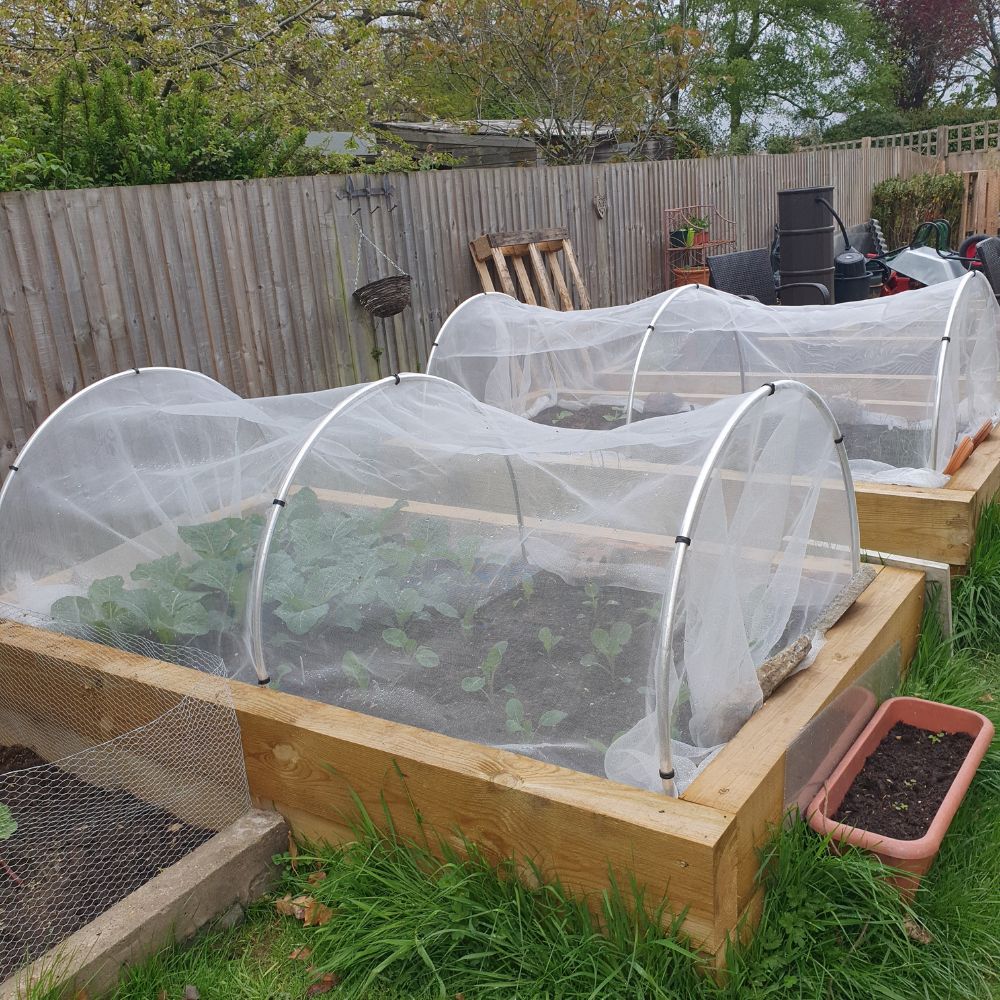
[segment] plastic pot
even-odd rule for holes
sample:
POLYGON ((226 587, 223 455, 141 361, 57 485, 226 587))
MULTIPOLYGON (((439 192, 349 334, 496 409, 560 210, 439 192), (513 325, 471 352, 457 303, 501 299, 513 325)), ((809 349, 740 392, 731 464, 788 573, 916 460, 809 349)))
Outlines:
POLYGON ((984 715, 970 710, 910 697, 895 697, 883 703, 812 801, 807 812, 808 821, 813 830, 824 836, 830 836, 834 850, 845 843, 872 852, 885 863, 906 873, 892 880, 906 895, 912 894, 936 857, 944 837, 994 736, 994 726, 984 715), (910 841, 892 838, 832 820, 846 793, 872 753, 897 721, 931 732, 965 733, 973 737, 973 743, 927 831, 922 837, 910 841))

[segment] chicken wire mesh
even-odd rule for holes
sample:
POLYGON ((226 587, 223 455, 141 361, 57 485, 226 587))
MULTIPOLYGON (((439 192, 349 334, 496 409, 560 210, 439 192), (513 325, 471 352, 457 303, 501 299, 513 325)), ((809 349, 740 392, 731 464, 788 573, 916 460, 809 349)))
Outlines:
POLYGON ((479 294, 457 307, 438 333, 427 371, 458 383, 484 402, 544 423, 566 427, 613 427, 632 419, 689 410, 781 377, 802 381, 822 394, 841 426, 855 479, 936 487, 948 481, 942 473, 957 442, 1000 414, 1000 307, 982 274, 971 273, 961 278, 897 296, 833 306, 770 307, 704 286, 687 286, 621 306, 564 313, 525 304, 503 294, 479 294))
POLYGON ((148 639, 58 620, 0 604, 0 619, 103 644, 88 648, 88 668, 54 654, 24 651, 9 630, 0 649, 0 981, 54 946, 245 813, 250 804, 238 725, 224 682, 222 661, 203 650, 162 646, 148 639), (182 693, 131 681, 96 668, 114 662, 116 653, 108 646, 192 668, 182 693))

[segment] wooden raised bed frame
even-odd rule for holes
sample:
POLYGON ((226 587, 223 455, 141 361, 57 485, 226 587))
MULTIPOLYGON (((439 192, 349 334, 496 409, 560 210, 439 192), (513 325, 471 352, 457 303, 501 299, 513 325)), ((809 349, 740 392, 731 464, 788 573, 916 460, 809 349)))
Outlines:
POLYGON ((984 506, 992 500, 1000 489, 1000 429, 995 429, 943 488, 920 488, 862 482, 855 484, 862 545, 866 548, 950 564, 953 574, 961 574, 967 571, 978 524, 984 506))
MULTIPOLYGON (((756 884, 757 849, 784 811, 784 760, 787 749, 803 726, 898 642, 906 665, 915 647, 924 595, 923 574, 886 567, 833 630, 812 667, 788 681, 694 782, 681 799, 675 800, 509 753, 251 685, 210 680, 219 697, 235 701, 252 795, 258 805, 276 807, 300 836, 340 843, 351 836, 347 821, 354 809, 352 790, 378 822, 385 802, 401 834, 422 839, 432 830, 460 848, 459 830, 495 858, 528 858, 573 891, 592 899, 608 886, 609 870, 626 889, 634 878, 645 890, 648 905, 667 897, 672 911, 686 910, 684 927, 704 954, 721 961, 727 938, 757 920, 762 896, 756 884)), ((131 727, 161 709, 160 691, 190 691, 191 677, 187 669, 9 622, 0 624, 0 656, 24 670, 37 669, 40 656, 53 657, 84 673, 89 702, 52 689, 50 705, 61 705, 60 722, 89 738, 109 713, 128 703, 131 727), (109 687, 131 693, 109 705, 102 692, 109 687)))

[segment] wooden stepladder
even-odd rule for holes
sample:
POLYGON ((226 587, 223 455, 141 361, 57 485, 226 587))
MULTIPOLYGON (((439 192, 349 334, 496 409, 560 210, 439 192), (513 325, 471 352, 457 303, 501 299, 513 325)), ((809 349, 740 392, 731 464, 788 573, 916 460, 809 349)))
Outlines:
POLYGON ((590 301, 566 228, 485 234, 470 242, 470 250, 484 290, 488 292, 501 291, 526 303, 565 311, 590 308, 590 301), (574 289, 572 294, 562 267, 564 262, 574 289), (491 262, 496 276, 496 282, 489 266, 491 262), (508 261, 514 271, 512 276, 508 261))

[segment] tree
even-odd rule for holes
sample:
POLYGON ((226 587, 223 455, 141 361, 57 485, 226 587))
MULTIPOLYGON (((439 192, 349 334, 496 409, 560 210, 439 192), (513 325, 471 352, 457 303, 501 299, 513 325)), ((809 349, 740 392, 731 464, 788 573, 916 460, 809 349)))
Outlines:
POLYGON ((1000 0, 973 0, 975 23, 975 44, 971 47, 964 60, 965 80, 970 100, 991 100, 1000 107, 1000 0))
POLYGON ((442 75, 446 87, 459 96, 451 105, 467 105, 477 118, 512 118, 519 133, 539 139, 550 162, 579 163, 591 159, 599 136, 613 134, 619 141, 635 143, 632 155, 641 156, 646 140, 666 134, 673 98, 686 81, 699 36, 676 22, 665 0, 436 0, 428 19, 428 37, 422 47, 422 58, 442 75))
POLYGON ((868 0, 869 7, 884 39, 885 50, 895 69, 894 103, 899 109, 908 110, 925 107, 934 96, 945 91, 955 80, 958 69, 977 43, 979 33, 975 0, 868 0))
POLYGON ((421 19, 419 0, 270 0, 266 3, 231 0, 74 0, 56 4, 43 0, 0 0, 0 83, 49 84, 70 64, 82 64, 94 72, 122 61, 134 71, 148 71, 161 94, 183 85, 195 74, 206 74, 217 97, 266 118, 283 118, 292 125, 361 126, 405 102, 405 80, 398 80, 387 70, 383 37, 421 19))
POLYGON ((704 37, 704 46, 696 67, 699 104, 706 109, 719 109, 727 118, 731 145, 746 146, 760 116, 779 111, 800 122, 816 122, 844 108, 852 90, 867 76, 870 24, 865 10, 854 0, 689 0, 691 23, 704 37))

